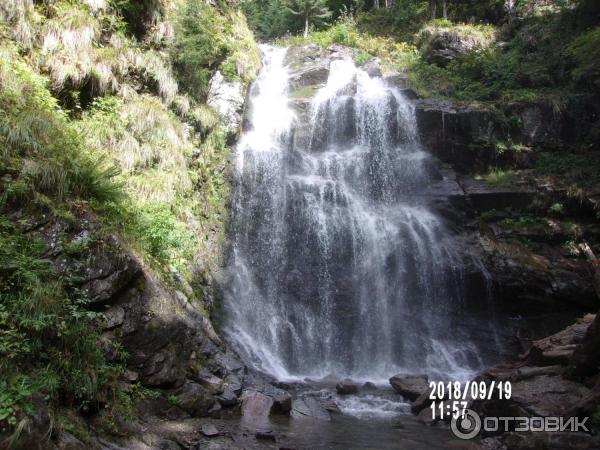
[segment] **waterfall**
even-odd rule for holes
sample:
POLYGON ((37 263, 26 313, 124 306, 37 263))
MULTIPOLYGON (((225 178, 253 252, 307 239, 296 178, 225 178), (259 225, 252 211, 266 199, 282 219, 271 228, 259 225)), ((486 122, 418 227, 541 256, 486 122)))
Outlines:
POLYGON ((226 335, 241 354, 257 368, 281 378, 318 377, 330 374, 381 381, 396 373, 424 374, 441 379, 463 378, 481 366, 481 358, 466 324, 463 279, 450 233, 440 218, 429 208, 424 193, 433 176, 432 160, 419 144, 413 107, 401 92, 356 67, 351 60, 333 60, 326 85, 317 91, 303 115, 292 110, 284 49, 262 45, 263 67, 250 92, 248 123, 236 149, 235 182, 231 222, 231 251, 224 297, 226 335))

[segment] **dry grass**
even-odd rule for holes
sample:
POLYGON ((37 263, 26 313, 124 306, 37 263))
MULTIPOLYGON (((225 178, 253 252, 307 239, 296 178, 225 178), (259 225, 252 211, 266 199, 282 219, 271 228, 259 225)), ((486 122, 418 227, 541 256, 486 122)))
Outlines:
POLYGON ((85 117, 82 124, 82 133, 86 135, 88 144, 94 148, 107 152, 118 164, 123 173, 123 178, 132 194, 143 201, 169 201, 192 188, 192 184, 188 171, 188 160, 194 152, 194 146, 188 130, 166 106, 157 99, 148 95, 132 94, 127 102, 115 101, 113 107, 96 110, 85 117))
POLYGON ((184 95, 177 95, 172 102, 172 106, 177 114, 184 119, 190 111, 191 107, 190 99, 184 95))
POLYGON ((200 131, 204 133, 208 132, 214 129, 219 123, 219 117, 215 111, 209 106, 204 104, 199 104, 191 110, 188 114, 188 120, 200 131))
MULTIPOLYGON (((54 90, 61 90, 66 88, 79 89, 91 81, 92 95, 121 92, 124 84, 131 84, 139 91, 145 86, 158 95, 167 106, 176 98, 178 87, 169 64, 161 53, 155 50, 144 50, 136 43, 116 31, 118 24, 114 23, 114 16, 107 9, 105 0, 88 0, 85 4, 75 7, 69 3, 61 2, 53 6, 52 17, 46 21, 42 29, 39 57, 40 66, 49 74, 54 90)), ((160 36, 160 40, 167 38, 172 32, 167 23, 157 22, 156 31, 160 36)))
POLYGON ((10 34, 14 40, 24 47, 29 48, 33 45, 35 38, 35 23, 39 20, 39 16, 36 12, 34 8, 33 0, 2 0, 0 3, 0 20, 5 21, 9 26, 9 30, 10 34))

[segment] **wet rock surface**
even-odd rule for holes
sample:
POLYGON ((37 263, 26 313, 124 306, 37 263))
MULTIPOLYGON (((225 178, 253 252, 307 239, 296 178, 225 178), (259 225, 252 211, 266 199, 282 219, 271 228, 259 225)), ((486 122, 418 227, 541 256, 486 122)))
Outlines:
POLYGON ((389 379, 389 381, 394 390, 401 395, 411 401, 415 401, 424 393, 429 393, 429 386, 426 378, 408 377, 397 375, 389 379))
MULTIPOLYGON (((63 275, 72 276, 74 287, 89 296, 88 308, 101 312, 99 324, 103 332, 100 343, 110 361, 119 358, 114 349, 117 344, 128 354, 126 370, 119 376, 118 385, 123 392, 130 393, 137 389, 150 389, 153 400, 142 401, 138 406, 137 414, 146 421, 172 420, 175 431, 190 418, 221 417, 239 413, 240 396, 245 386, 253 385, 265 390, 266 380, 257 374, 248 377, 246 367, 232 351, 226 348, 199 307, 188 297, 194 294, 188 286, 187 294, 167 286, 146 269, 117 236, 104 234, 93 214, 86 214, 74 221, 67 221, 48 211, 35 216, 38 222, 30 231, 32 238, 39 238, 46 246, 46 255, 63 275)), ((195 448, 190 442, 185 442, 185 435, 161 429, 148 432, 134 424, 118 423, 122 433, 131 436, 123 440, 107 433, 100 427, 84 442, 66 432, 52 436, 48 429, 50 421, 44 398, 35 399, 35 429, 24 432, 32 442, 27 448, 80 448, 195 448)), ((271 386, 269 401, 276 405, 276 411, 286 414, 291 408, 291 396, 283 390, 271 386)), ((210 426, 202 436, 218 440, 218 436, 210 426)), ((90 421, 94 430, 96 419, 93 415, 90 421)))
POLYGON ((350 379, 346 379, 341 381, 336 384, 336 392, 341 395, 349 395, 358 393, 358 386, 350 379))
POLYGON ((215 109, 222 121, 225 130, 231 134, 236 134, 241 126, 243 110, 245 98, 245 91, 243 83, 239 80, 227 81, 220 71, 217 71, 210 81, 207 104, 215 109))

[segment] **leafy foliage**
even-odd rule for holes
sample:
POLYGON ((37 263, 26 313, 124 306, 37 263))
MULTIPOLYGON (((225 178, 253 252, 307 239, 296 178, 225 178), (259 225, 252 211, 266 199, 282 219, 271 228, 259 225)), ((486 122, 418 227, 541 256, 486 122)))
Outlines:
POLYGON ((296 32, 302 26, 288 14, 285 7, 287 0, 250 0, 242 3, 242 7, 250 25, 258 37, 262 39, 272 39, 283 35, 289 32, 296 32))
MULTIPOLYGON (((78 212, 92 210, 100 223, 99 233, 118 232, 146 266, 165 278, 174 270, 189 278, 190 261, 200 252, 209 265, 220 255, 220 241, 225 225, 229 192, 228 151, 218 115, 203 102, 209 77, 219 68, 228 79, 251 80, 259 66, 258 51, 242 14, 224 3, 214 7, 197 0, 178 1, 180 8, 166 1, 100 0, 77 2, 58 0, 36 8, 30 0, 19 0, 0 5, 0 434, 24 428, 35 409, 34 400, 41 395, 51 406, 89 412, 118 410, 125 414, 133 412, 132 402, 144 391, 131 384, 131 392, 122 391, 117 381, 126 357, 115 341, 110 350, 118 355, 116 364, 105 361, 104 344, 99 345, 98 314, 89 310, 85 296, 77 290, 77 280, 57 274, 42 242, 32 238, 28 223, 14 219, 39 213, 39 208, 68 222, 76 222, 78 212)), ((78 243, 64 243, 64 255, 79 257, 89 249, 78 243)), ((58 427, 73 427, 58 417, 58 427)))
POLYGON ((177 15, 175 25, 175 38, 172 46, 171 55, 178 78, 183 88, 192 94, 195 98, 202 99, 207 93, 209 79, 211 74, 225 58, 227 51, 226 28, 231 26, 224 19, 224 18, 202 0, 192 0, 186 2, 177 15))
POLYGON ((177 10, 175 26, 175 37, 171 49, 171 57, 181 86, 193 97, 198 100, 203 100, 207 94, 209 77, 223 63, 222 69, 229 78, 240 77, 246 81, 250 81, 255 75, 259 65, 259 56, 252 34, 248 32, 244 17, 238 13, 225 7, 223 13, 202 0, 188 0, 177 10))

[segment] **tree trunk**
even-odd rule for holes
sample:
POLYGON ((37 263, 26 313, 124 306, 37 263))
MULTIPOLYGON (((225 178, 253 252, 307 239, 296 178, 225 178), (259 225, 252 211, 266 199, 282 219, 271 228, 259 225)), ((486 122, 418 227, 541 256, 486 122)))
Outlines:
POLYGON ((508 16, 508 22, 509 24, 513 24, 516 18, 516 15, 515 0, 505 0, 505 8, 507 12, 508 16))
POLYGON ((306 38, 308 37, 309 25, 308 15, 306 16, 305 17, 304 35, 304 38, 306 38))
POLYGON ((434 20, 436 19, 437 11, 437 0, 431 0, 429 1, 431 13, 431 19, 434 20))
POLYGON ((379 9, 379 0, 374 0, 374 1, 373 5, 374 9, 379 9))
POLYGON ((443 0, 443 18, 446 19, 448 18, 447 11, 447 0, 443 0))

